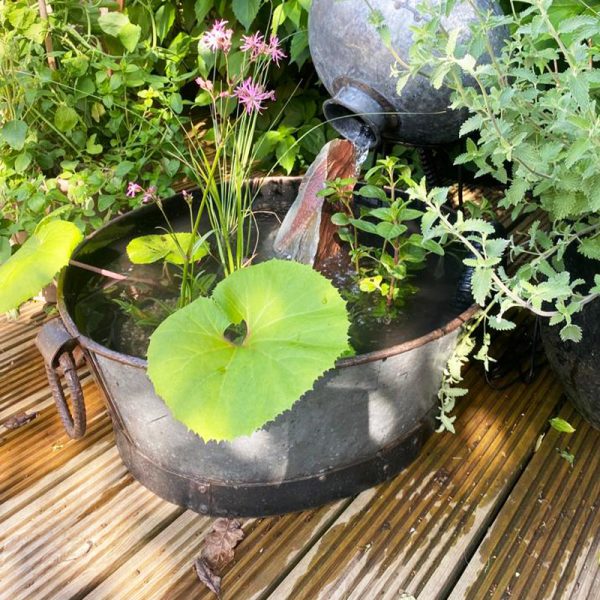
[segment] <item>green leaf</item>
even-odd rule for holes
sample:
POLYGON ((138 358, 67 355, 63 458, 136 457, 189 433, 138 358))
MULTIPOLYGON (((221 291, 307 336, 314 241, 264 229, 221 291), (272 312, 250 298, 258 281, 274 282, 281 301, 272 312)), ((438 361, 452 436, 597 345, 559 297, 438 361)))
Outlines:
POLYGON ((357 192, 357 194, 363 197, 370 198, 378 199, 384 201, 387 199, 385 191, 381 188, 377 186, 373 185, 365 185, 360 188, 357 192))
POLYGON ((599 237, 583 239, 578 246, 578 251, 584 256, 588 258, 593 259, 600 260, 600 235, 599 237))
POLYGON ((502 331, 506 331, 515 329, 516 325, 515 323, 509 320, 495 316, 490 316, 488 320, 488 324, 489 324, 491 328, 502 331))
POLYGON ((562 458, 566 460, 571 466, 573 466, 575 458, 575 456, 571 453, 564 449, 560 449, 556 448, 562 458))
MULTIPOLYGON (((149 264, 161 260, 175 264, 184 264, 184 255, 187 250, 192 239, 192 233, 159 234, 136 237, 127 244, 127 253, 131 261, 135 264, 149 264)), ((198 261, 208 254, 210 248, 206 242, 197 247, 192 258, 193 261, 198 261)))
POLYGON ((74 249, 83 237, 79 229, 72 223, 60 220, 44 223, 34 234, 30 236, 19 250, 4 263, 0 267, 0 280, 2 284, 0 291, 0 314, 19 307, 22 303, 30 299, 44 287, 50 283, 59 270, 67 264, 74 249))
POLYGON ((263 0, 233 0, 231 5, 235 16, 240 23, 248 30, 257 15, 263 0))
POLYGON ((346 226, 350 224, 350 222, 349 218, 345 213, 340 212, 333 214, 331 217, 331 221, 334 225, 339 226, 346 226))
POLYGON ((167 318, 152 334, 148 350, 148 373, 158 395, 163 398, 175 417, 206 440, 229 440, 252 433, 292 406, 302 395, 311 389, 316 379, 335 365, 335 361, 348 347, 348 319, 344 301, 329 281, 306 265, 287 261, 271 260, 235 272, 217 285, 211 298, 200 298, 167 318), (225 332, 237 331, 235 340, 225 332))
POLYGON ((155 14, 155 18, 158 38, 162 42, 169 32, 175 20, 175 8, 170 2, 166 2, 158 8, 155 14))
POLYGON ((103 153, 103 146, 96 143, 96 134, 94 133, 88 139, 86 145, 86 151, 91 155, 97 155, 103 153))
POLYGON ((65 105, 61 105, 56 110, 54 117, 54 123, 58 130, 64 133, 70 131, 76 124, 78 120, 77 112, 72 108, 65 105))
POLYGON ((558 417, 556 417, 549 420, 550 425, 556 430, 562 433, 572 433, 576 431, 570 423, 563 419, 558 417))
POLYGON ((16 150, 21 150, 24 146, 28 128, 27 124, 21 120, 13 120, 5 123, 0 131, 0 137, 12 148, 16 150))
POLYGON ((309 56, 308 45, 308 32, 305 30, 301 30, 296 32, 293 36, 290 46, 290 62, 295 63, 301 67, 309 56))
POLYGON ((137 45, 140 38, 141 32, 141 28, 137 25, 128 23, 124 25, 119 33, 118 38, 124 47, 130 52, 134 51, 137 45))
POLYGON ((407 229, 406 225, 391 223, 386 221, 382 221, 376 225, 376 233, 381 237, 389 241, 393 240, 404 233, 407 229))
POLYGON ((215 0, 196 0, 195 2, 194 9, 197 22, 202 22, 206 16, 213 6, 215 0))
POLYGON ((481 306, 484 306, 486 298, 491 291, 493 270, 489 268, 476 268, 473 273, 471 284, 474 301, 481 306))
POLYGON ((0 239, 0 265, 6 261, 10 257, 11 253, 11 246, 9 238, 2 236, 0 239))
POLYGON ((130 22, 128 16, 120 12, 109 12, 99 16, 98 23, 103 32, 114 37, 118 38, 123 45, 128 51, 132 52, 135 48, 139 40, 141 33, 141 27, 130 22))
POLYGON ((562 341, 571 341, 577 343, 581 341, 582 337, 582 329, 577 325, 571 324, 569 325, 565 325, 560 331, 560 337, 562 341))
POLYGON ((31 155, 27 152, 23 152, 16 157, 14 167, 17 172, 21 173, 25 171, 31 163, 32 159, 31 155))

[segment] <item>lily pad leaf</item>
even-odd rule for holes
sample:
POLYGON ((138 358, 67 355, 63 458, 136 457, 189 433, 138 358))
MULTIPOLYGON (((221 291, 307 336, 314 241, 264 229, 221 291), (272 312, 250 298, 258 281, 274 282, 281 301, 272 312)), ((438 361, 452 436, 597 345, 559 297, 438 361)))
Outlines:
POLYGON ((162 397, 175 417, 206 440, 229 440, 252 433, 292 406, 305 393, 310 390, 317 379, 334 366, 336 360, 348 347, 348 317, 344 300, 330 282, 306 264, 278 260, 271 260, 235 272, 217 285, 211 298, 202 297, 168 317, 152 334, 148 350, 148 373, 158 395, 162 397))
POLYGON ((19 307, 24 302, 30 299, 44 287, 50 283, 59 270, 67 264, 73 251, 83 237, 79 229, 72 223, 60 220, 55 220, 43 224, 32 236, 28 238, 20 249, 4 263, 0 267, 0 314, 19 307))
MULTIPOLYGON (((175 264, 184 264, 184 254, 188 248, 192 237, 192 233, 169 233, 160 235, 156 234, 152 235, 141 236, 133 239, 127 246, 127 252, 130 260, 135 264, 149 264, 161 260, 175 264)), ((198 261, 208 254, 209 250, 209 246, 207 242, 203 241, 194 245, 192 261, 198 261)))

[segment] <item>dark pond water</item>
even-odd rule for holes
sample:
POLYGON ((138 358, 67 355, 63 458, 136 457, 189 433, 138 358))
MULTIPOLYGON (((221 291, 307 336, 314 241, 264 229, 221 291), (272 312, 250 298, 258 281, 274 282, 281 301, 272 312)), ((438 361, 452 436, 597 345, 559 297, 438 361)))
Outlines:
MULTIPOLYGON (((145 358, 149 337, 161 319, 165 318, 176 303, 179 281, 177 268, 160 264, 134 265, 127 258, 125 248, 131 237, 152 231, 130 233, 102 251, 107 258, 100 266, 129 276, 129 280, 120 282, 94 275, 82 277, 83 285, 67 295, 67 302, 74 320, 82 333, 113 350, 145 358)), ((375 294, 360 294, 354 281, 348 260, 344 257, 338 257, 325 266, 326 274, 347 300, 351 318, 350 339, 353 347, 358 354, 392 346, 421 336, 445 324, 466 308, 455 304, 457 284, 463 270, 460 260, 450 254, 445 257, 431 256, 423 270, 414 273, 408 285, 415 292, 406 291, 403 302, 391 315, 382 309, 384 301, 375 294)), ((280 223, 280 217, 270 212, 259 212, 256 216, 258 224, 257 261, 271 258, 273 241, 280 223)), ((200 268, 218 276, 216 264, 206 259, 200 268)), ((176 230, 185 231, 187 220, 175 219, 171 222, 176 230)))

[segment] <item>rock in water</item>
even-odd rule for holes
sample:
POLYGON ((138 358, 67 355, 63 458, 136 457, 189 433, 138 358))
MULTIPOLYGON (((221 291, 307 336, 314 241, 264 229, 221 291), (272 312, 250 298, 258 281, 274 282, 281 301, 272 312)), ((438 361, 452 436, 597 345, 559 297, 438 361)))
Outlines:
POLYGON ((330 222, 330 210, 323 211, 324 198, 318 195, 328 181, 332 181, 338 178, 347 178, 356 176, 356 152, 354 144, 350 141, 337 139, 329 142, 323 147, 309 168, 301 183, 297 197, 286 216, 275 239, 274 248, 279 255, 299 262, 312 265, 316 256, 330 255, 338 250, 339 246, 334 238, 335 228, 330 222), (327 213, 322 219, 323 212, 327 213))

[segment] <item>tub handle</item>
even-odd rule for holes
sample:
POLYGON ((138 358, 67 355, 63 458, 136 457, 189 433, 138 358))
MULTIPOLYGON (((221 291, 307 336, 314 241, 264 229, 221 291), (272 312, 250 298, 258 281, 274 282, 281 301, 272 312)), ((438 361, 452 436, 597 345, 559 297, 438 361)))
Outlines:
POLYGON ((72 352, 78 344, 76 339, 69 334, 60 319, 55 319, 45 324, 36 338, 36 344, 44 359, 46 372, 50 388, 62 423, 67 434, 74 439, 78 439, 84 436, 86 429, 86 412, 83 394, 72 352), (59 367, 62 372, 68 389, 70 393, 72 409, 70 408, 65 395, 58 371, 59 367))

